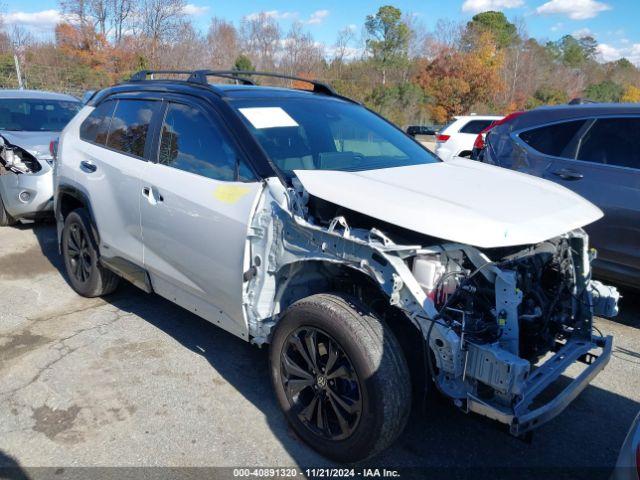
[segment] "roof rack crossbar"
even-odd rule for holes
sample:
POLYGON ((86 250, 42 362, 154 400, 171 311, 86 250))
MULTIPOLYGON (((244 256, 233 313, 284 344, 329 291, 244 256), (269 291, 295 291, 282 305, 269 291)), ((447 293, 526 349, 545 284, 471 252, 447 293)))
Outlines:
POLYGON ((189 75, 187 81, 189 82, 208 85, 207 76, 213 76, 227 79, 247 85, 255 85, 255 82, 248 76, 258 76, 283 79, 301 82, 313 85, 313 93, 320 93, 341 98, 346 98, 339 94, 329 85, 323 82, 302 77, 288 75, 271 72, 231 70, 197 70, 193 71, 187 70, 141 70, 131 76, 130 81, 143 81, 158 74, 163 75, 180 74, 189 75))
POLYGON ((232 71, 219 71, 201 70, 193 71, 188 79, 189 82, 208 84, 206 76, 213 76, 221 78, 230 79, 243 84, 244 85, 255 85, 254 81, 248 78, 237 75, 232 71))
MULTIPOLYGON (((189 75, 187 81, 197 83, 207 84, 206 77, 202 77, 198 75, 199 71, 183 70, 142 70, 132 75, 129 81, 143 81, 148 79, 152 80, 154 75, 177 75, 175 74, 189 75)), ((255 85, 255 83, 249 79, 245 78, 239 78, 235 76, 225 74, 215 75, 216 76, 225 78, 248 85, 255 85)))
POLYGON ((151 77, 152 80, 153 76, 157 74, 179 74, 190 75, 193 71, 183 70, 142 70, 137 72, 131 76, 130 81, 142 81, 147 80, 147 77, 151 77))
POLYGON ((227 70, 199 70, 194 72, 190 80, 200 82, 202 78, 206 79, 207 76, 231 77, 240 81, 247 80, 246 76, 259 76, 284 79, 306 83, 313 85, 313 92, 318 93, 322 93, 333 96, 339 96, 331 86, 323 82, 302 77, 293 76, 271 72, 251 71, 227 70))

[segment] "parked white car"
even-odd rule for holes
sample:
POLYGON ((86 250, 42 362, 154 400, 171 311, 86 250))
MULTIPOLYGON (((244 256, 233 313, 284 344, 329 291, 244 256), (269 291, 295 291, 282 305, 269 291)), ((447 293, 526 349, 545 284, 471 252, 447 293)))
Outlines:
POLYGON ((436 138, 436 148, 435 152, 442 160, 447 161, 451 160, 454 156, 466 157, 470 156, 476 139, 478 134, 493 122, 502 119, 502 116, 490 116, 470 115, 468 116, 458 116, 454 117, 454 121, 449 124, 440 131, 436 138))

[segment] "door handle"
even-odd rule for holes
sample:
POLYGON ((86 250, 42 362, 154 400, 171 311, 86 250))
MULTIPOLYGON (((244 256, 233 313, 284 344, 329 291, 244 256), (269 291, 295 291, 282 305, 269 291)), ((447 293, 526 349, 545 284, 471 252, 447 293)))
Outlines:
POLYGON ((557 176, 563 179, 568 180, 578 180, 583 178, 583 174, 579 172, 569 169, 559 169, 561 170, 553 171, 552 173, 557 176))
POLYGON ((84 160, 80 162, 80 165, 81 169, 89 173, 93 173, 97 170, 97 166, 91 162, 89 161, 84 160))
POLYGON ((163 202, 164 198, 158 191, 155 187, 143 187, 142 192, 147 199, 150 204, 155 205, 160 202, 163 202))

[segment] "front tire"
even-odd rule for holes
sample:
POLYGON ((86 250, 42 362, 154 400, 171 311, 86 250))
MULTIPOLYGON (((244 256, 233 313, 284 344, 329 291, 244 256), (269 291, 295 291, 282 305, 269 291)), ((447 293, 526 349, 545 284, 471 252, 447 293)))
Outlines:
POLYGON ((9 226, 10 226, 16 223, 16 220, 12 217, 9 214, 6 210, 1 195, 0 196, 0 227, 9 226))
POLYGON ((386 448, 402 433, 411 409, 411 392, 409 371, 400 346, 390 329, 365 307, 352 298, 341 294, 317 294, 299 301, 290 307, 277 325, 271 346, 270 357, 272 381, 279 403, 292 427, 303 440, 324 456, 343 463, 352 463, 371 457, 386 448))
POLYGON ((100 265, 97 245, 91 233, 89 217, 85 209, 81 208, 73 211, 66 217, 62 233, 62 250, 66 272, 72 287, 77 293, 85 297, 96 297, 112 293, 117 287, 119 278, 116 274, 100 265))

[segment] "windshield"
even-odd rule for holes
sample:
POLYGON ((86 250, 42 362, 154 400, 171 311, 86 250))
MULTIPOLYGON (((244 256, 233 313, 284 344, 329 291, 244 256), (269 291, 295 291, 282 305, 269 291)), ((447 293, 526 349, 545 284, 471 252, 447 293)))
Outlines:
POLYGON ((81 107, 81 102, 38 99, 15 99, 0 99, 0 129, 12 131, 61 131, 77 112, 81 107))
POLYGON ((290 177, 292 170, 326 170, 359 171, 440 162, 438 158, 406 135, 381 118, 359 105, 325 98, 274 98, 270 99, 234 100, 233 104, 255 137, 278 168, 290 177))

